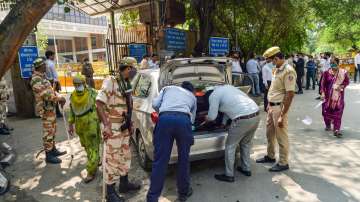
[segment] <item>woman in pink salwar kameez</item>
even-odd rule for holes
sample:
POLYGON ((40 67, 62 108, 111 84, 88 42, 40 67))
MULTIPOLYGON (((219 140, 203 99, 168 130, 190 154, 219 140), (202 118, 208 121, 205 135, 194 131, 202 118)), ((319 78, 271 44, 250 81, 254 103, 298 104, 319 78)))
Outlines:
POLYGON ((324 72, 322 81, 321 86, 321 96, 324 102, 322 106, 322 113, 326 127, 326 131, 331 131, 331 124, 333 124, 333 128, 334 136, 339 137, 343 135, 340 133, 341 121, 345 105, 344 100, 344 92, 346 87, 349 83, 349 78, 346 70, 339 68, 339 59, 336 58, 331 61, 331 67, 328 71, 324 72))

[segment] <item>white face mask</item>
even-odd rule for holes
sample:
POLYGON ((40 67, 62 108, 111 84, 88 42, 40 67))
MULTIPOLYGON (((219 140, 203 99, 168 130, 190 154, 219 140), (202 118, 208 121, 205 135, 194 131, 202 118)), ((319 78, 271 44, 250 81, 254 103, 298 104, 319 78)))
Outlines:
POLYGON ((78 92, 83 92, 84 90, 84 85, 80 85, 76 87, 75 86, 75 90, 78 92))

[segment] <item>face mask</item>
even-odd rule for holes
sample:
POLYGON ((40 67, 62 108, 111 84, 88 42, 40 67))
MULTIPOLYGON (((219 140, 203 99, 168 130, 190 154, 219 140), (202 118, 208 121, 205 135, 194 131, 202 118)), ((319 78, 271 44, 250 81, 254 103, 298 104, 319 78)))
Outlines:
POLYGON ((75 88, 76 91, 81 93, 82 92, 84 91, 84 85, 80 85, 76 87, 75 88))
POLYGON ((338 67, 337 64, 331 64, 331 66, 330 64, 331 68, 336 69, 338 67))

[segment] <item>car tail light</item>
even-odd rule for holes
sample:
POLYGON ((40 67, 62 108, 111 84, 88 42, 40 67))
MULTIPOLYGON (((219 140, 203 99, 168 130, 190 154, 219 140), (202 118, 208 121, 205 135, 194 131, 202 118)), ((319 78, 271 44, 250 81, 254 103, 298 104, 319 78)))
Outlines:
POLYGON ((151 115, 151 119, 154 124, 156 124, 158 122, 159 118, 159 116, 157 112, 152 112, 151 115))

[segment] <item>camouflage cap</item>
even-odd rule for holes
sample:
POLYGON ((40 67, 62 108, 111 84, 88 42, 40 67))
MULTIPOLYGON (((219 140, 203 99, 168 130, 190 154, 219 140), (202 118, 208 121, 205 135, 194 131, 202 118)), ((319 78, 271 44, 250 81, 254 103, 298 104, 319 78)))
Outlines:
POLYGON ((73 82, 74 86, 76 84, 85 84, 86 81, 85 76, 81 75, 82 74, 78 74, 74 76, 73 78, 73 82))
POLYGON ((33 68, 37 69, 39 67, 43 65, 45 65, 45 58, 41 57, 36 58, 33 62, 33 68))
POLYGON ((268 58, 272 57, 272 56, 276 55, 276 54, 281 52, 279 47, 277 46, 273 46, 275 47, 272 47, 268 49, 264 52, 263 57, 268 58))
POLYGON ((125 57, 120 61, 120 65, 129 66, 134 67, 135 65, 136 63, 137 65, 137 60, 133 57, 125 57))

